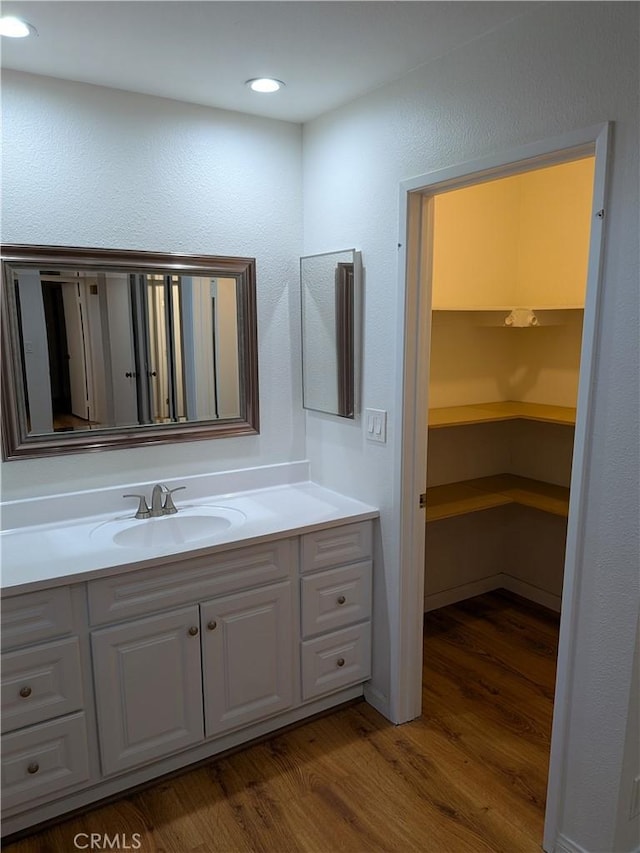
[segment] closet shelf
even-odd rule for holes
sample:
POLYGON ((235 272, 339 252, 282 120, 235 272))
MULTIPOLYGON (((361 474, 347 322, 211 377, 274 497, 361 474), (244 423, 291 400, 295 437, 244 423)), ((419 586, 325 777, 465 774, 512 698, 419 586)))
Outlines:
POLYGON ((431 522, 510 504, 517 504, 530 507, 562 517, 568 517, 569 489, 564 487, 510 474, 503 474, 427 488, 427 498, 426 521, 431 522))
POLYGON ((432 305, 432 311, 445 312, 509 312, 515 309, 525 308, 536 311, 577 311, 575 310, 584 311, 584 304, 577 304, 551 305, 517 305, 513 304, 505 305, 475 306, 461 306, 457 307, 432 305))
POLYGON ((439 318, 466 317, 474 326, 481 326, 511 328, 533 328, 541 326, 564 326, 583 313, 584 307, 579 305, 551 306, 485 306, 452 308, 432 307, 434 322, 439 318))
POLYGON ((428 415, 428 422, 429 428, 440 428, 517 419, 521 419, 566 425, 575 425, 576 409, 572 407, 565 407, 516 401, 500 401, 487 403, 452 407, 445 407, 430 409, 428 415))

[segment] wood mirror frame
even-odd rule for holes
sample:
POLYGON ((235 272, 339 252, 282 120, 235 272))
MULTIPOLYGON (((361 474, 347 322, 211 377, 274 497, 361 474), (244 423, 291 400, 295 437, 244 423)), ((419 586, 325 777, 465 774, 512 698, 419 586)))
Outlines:
POLYGON ((20 245, 4 245, 2 249, 1 344, 2 457, 5 461, 83 452, 92 452, 115 448, 126 448, 256 434, 259 430, 257 328, 255 259, 106 249, 20 245), (52 266, 106 273, 119 272, 236 278, 238 365, 240 416, 187 422, 162 423, 30 434, 27 427, 27 407, 19 315, 11 271, 19 268, 46 269, 52 266))

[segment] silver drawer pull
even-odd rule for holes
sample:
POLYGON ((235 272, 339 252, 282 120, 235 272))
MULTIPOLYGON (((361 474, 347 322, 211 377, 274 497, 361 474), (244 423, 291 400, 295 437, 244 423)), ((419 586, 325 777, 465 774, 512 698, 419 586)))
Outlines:
POLYGON ((29 764, 27 768, 27 772, 32 775, 37 773, 39 770, 39 765, 37 762, 33 762, 29 764))
POLYGON ((207 629, 211 631, 215 630, 217 626, 217 622, 214 620, 212 620, 207 623, 207 629))
POLYGON ((21 698, 27 698, 31 695, 32 691, 31 687, 27 686, 20 688, 19 694, 21 698))
POLYGON ((190 636, 194 636, 198 635, 199 631, 198 627, 194 626, 193 626, 188 629, 188 633, 190 636))
POLYGON ((340 605, 344 605, 346 602, 346 598, 344 595, 340 595, 337 599, 337 604, 340 605))
POLYGON ((337 659, 337 666, 339 667, 343 667, 345 663, 345 659, 341 657, 337 659))

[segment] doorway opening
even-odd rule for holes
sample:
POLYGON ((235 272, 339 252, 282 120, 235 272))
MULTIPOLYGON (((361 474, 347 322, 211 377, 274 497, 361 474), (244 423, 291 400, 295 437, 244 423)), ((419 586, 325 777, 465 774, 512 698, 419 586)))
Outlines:
MULTIPOLYGON (((473 597, 484 595, 477 603, 506 654, 497 614, 504 608, 514 624, 513 607, 521 606, 520 629, 527 609, 548 614, 548 649, 554 652, 553 612, 562 608, 544 847, 552 847, 561 807, 566 717, 570 696, 575 592, 584 496, 582 488, 595 336, 608 127, 604 126, 532 146, 496 160, 467 164, 407 182, 405 337, 403 463, 403 576, 412 578, 439 646, 446 624, 463 645, 457 621, 465 611, 474 619, 473 597), (428 519, 416 509, 421 492, 428 519), (457 614, 439 610, 457 606, 457 614)), ((422 639, 423 615, 408 600, 402 604, 407 634, 413 627, 422 639)), ((467 670, 452 679, 467 700, 472 693, 473 671, 467 670)), ((492 710, 500 709, 500 690, 483 681, 492 710)), ((505 702, 525 726, 532 705, 513 711, 513 696, 505 702)), ((554 694, 547 667, 546 684, 533 685, 534 692, 554 694)), ((421 653, 413 647, 416 677, 421 653)), ((485 649, 484 662, 501 653, 485 649)), ((533 625, 530 645, 542 628, 533 625)))
POLYGON ((522 824, 538 827, 541 839, 547 777, 567 524, 593 189, 594 156, 434 194, 426 502, 425 574, 425 676, 422 712, 443 724, 445 717, 465 732, 480 771, 491 767, 497 781, 517 775, 520 783, 503 785, 505 796, 520 787, 510 807, 515 812, 520 798, 522 824))

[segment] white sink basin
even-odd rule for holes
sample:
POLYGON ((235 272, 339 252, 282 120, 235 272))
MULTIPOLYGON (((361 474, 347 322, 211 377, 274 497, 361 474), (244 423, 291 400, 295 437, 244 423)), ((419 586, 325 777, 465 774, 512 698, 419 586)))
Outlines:
POLYGON ((246 519, 245 514, 239 510, 218 506, 183 507, 176 514, 146 519, 125 518, 106 522, 100 525, 91 532, 91 537, 107 538, 120 547, 150 549, 179 546, 203 540, 215 539, 217 534, 242 524, 246 519))

